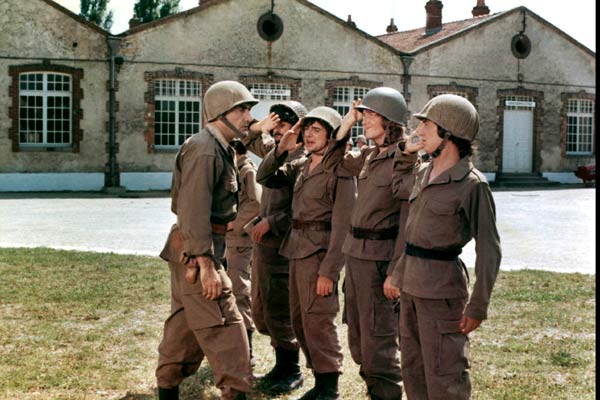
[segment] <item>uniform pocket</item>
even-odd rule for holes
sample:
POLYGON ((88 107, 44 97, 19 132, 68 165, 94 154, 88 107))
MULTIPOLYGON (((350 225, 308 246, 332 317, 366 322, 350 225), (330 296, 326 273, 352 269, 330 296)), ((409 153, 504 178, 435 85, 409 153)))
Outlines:
POLYGON ((383 292, 383 284, 370 288, 373 293, 371 334, 374 336, 385 336, 398 335, 398 323, 399 313, 398 300, 390 300, 386 298, 383 292))
POLYGON ((307 310, 308 313, 317 314, 337 314, 339 310, 339 304, 338 289, 337 282, 334 282, 333 290, 331 294, 327 296, 321 296, 316 293, 316 278, 310 281, 309 290, 309 304, 307 310))
POLYGON ((438 345, 436 357, 436 373, 439 375, 444 375, 462 372, 470 367, 468 359, 469 355, 469 341, 468 337, 460 332, 460 320, 437 320, 436 324, 438 336, 437 343, 438 345))
POLYGON ((183 280, 182 287, 184 309, 188 325, 193 330, 202 329, 234 323, 241 321, 241 316, 235 305, 235 298, 232 292, 231 281, 224 270, 218 271, 222 281, 223 290, 221 296, 215 300, 210 300, 203 296, 202 291, 202 287, 199 274, 196 283, 190 285, 187 281, 183 280))

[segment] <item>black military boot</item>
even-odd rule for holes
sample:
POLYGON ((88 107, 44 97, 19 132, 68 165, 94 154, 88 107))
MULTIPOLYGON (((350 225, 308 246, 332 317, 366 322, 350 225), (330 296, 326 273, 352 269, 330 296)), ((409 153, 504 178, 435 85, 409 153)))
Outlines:
POLYGON ((322 389, 323 383, 323 374, 318 374, 316 373, 314 374, 315 378, 315 383, 314 387, 310 389, 310 390, 300 397, 295 397, 291 399, 293 400, 316 400, 320 393, 322 389))
POLYGON ((272 385, 269 390, 272 394, 281 394, 290 392, 302 386, 304 382, 303 376, 299 364, 299 350, 289 350, 281 348, 276 348, 276 365, 280 365, 279 371, 276 377, 271 379, 272 385))
POLYGON ((249 330, 247 330, 247 334, 249 346, 250 356, 250 367, 253 368, 254 368, 255 364, 255 360, 253 355, 252 338, 253 331, 249 330))
POLYGON ((173 388, 158 388, 158 392, 159 400, 179 400, 179 387, 177 386, 173 388))
POLYGON ((335 372, 330 373, 318 374, 322 375, 321 380, 321 389, 315 400, 341 400, 338 389, 338 385, 339 373, 335 372))

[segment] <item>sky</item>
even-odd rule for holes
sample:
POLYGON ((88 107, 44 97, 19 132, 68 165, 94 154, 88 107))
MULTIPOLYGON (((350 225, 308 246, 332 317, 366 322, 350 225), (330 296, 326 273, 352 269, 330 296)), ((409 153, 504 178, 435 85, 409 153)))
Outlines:
MULTIPOLYGON (((358 28, 374 36, 383 34, 392 17, 399 31, 409 30, 424 27, 425 23, 425 0, 309 0, 314 4, 344 20, 350 15, 358 28)), ((595 0, 571 0, 567 1, 531 0, 486 0, 485 4, 490 8, 490 13, 505 11, 520 6, 526 7, 595 52, 595 33, 596 27, 595 0)), ((132 17, 135 0, 110 0, 108 7, 114 14, 114 22, 111 30, 113 34, 118 34, 128 29, 128 21, 132 17)), ((442 13, 442 22, 449 22, 472 18, 471 11, 476 4, 477 0, 442 0, 444 5, 442 13)), ((80 0, 54 0, 77 14, 80 10, 80 0)), ((180 10, 184 11, 198 5, 198 0, 180 0, 180 10)), ((277 2, 291 0, 275 0, 275 12, 277 12, 277 2)), ((270 6, 270 0, 264 0, 266 4, 270 6)))

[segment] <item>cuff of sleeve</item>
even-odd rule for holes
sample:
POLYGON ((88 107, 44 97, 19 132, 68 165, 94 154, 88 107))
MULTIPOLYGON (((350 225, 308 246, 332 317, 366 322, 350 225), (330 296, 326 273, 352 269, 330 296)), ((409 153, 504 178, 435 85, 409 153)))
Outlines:
POLYGON ((482 305, 478 306, 470 304, 469 303, 466 307, 464 314, 469 317, 478 320, 482 321, 487 319, 487 305, 485 306, 482 305))
POLYGON ((184 243, 184 255, 188 257, 197 256, 207 256, 212 257, 214 254, 214 250, 213 246, 212 241, 209 243, 197 241, 185 240, 184 243))

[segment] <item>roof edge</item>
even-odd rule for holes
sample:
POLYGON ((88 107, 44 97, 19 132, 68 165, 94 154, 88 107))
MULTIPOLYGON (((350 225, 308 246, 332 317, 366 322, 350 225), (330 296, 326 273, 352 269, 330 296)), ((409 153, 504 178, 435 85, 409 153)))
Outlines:
POLYGON ((105 36, 111 36, 110 32, 100 27, 94 23, 75 13, 61 5, 57 3, 52 0, 40 0, 48 5, 54 8, 80 23, 105 36))

